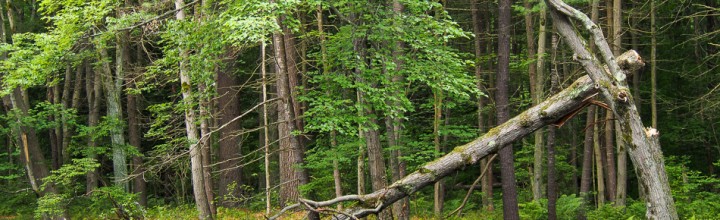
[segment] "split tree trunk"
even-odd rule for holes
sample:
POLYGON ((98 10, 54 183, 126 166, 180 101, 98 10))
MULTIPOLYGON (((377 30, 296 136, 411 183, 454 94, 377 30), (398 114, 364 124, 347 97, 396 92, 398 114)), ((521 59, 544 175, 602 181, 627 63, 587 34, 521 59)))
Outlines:
POLYGON ((628 147, 631 159, 636 168, 636 172, 642 185, 642 190, 647 194, 647 207, 646 218, 651 219, 678 219, 678 217, 670 190, 669 184, 659 143, 658 132, 653 128, 645 128, 637 112, 634 101, 625 81, 627 72, 620 68, 627 64, 619 61, 614 57, 600 29, 583 13, 558 0, 546 0, 552 11, 554 23, 558 25, 558 30, 575 53, 578 60, 593 79, 600 87, 601 93, 613 111, 623 134, 623 140, 628 147), (580 23, 591 35, 592 39, 598 47, 604 62, 608 67, 609 73, 598 65, 599 61, 595 56, 588 52, 583 41, 577 34, 569 22, 570 17, 580 23))

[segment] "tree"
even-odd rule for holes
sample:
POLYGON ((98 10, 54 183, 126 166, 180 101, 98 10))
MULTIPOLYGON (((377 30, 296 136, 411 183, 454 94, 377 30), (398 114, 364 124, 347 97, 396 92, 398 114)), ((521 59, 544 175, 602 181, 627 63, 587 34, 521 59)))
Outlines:
MULTIPOLYGON (((509 0, 500 0, 499 4, 498 33, 498 70, 497 74, 495 99, 497 111, 497 120, 498 124, 505 123, 509 118, 508 78, 509 72, 510 44, 511 12, 509 0)), ((504 147, 499 150, 499 156, 501 167, 501 172, 503 195, 503 211, 505 219, 519 219, 519 212, 516 189, 513 151, 512 147, 504 147)))
MULTIPOLYGON (((484 79, 483 74, 482 63, 480 59, 483 55, 483 48, 485 47, 485 43, 481 40, 482 28, 482 23, 480 9, 478 6, 478 0, 472 0, 472 8, 473 32, 475 36, 474 41, 476 62, 475 65, 475 76, 477 81, 476 88, 482 92, 485 88, 483 84, 484 79)), ((488 174, 483 176, 481 186, 483 194, 482 197, 482 204, 488 208, 488 210, 493 210, 493 202, 492 198, 493 192, 491 180, 492 180, 492 169, 488 169, 488 174)), ((485 131, 485 121, 484 114, 485 102, 483 96, 478 96, 477 106, 478 110, 477 112, 478 124, 478 135, 482 135, 485 131)), ((481 170, 486 170, 485 166, 493 166, 484 159, 481 162, 481 170)))
POLYGON ((235 74, 236 68, 234 51, 229 48, 223 58, 223 66, 219 67, 216 76, 217 101, 216 122, 220 127, 218 134, 218 145, 217 160, 219 161, 218 168, 220 172, 218 179, 218 191, 221 205, 227 207, 234 207, 240 204, 232 198, 240 198, 242 192, 240 186, 243 184, 241 162, 238 158, 242 156, 240 150, 240 136, 236 134, 241 128, 241 121, 235 119, 241 114, 240 103, 240 99, 241 95, 240 90, 241 85, 240 80, 235 74))
MULTIPOLYGON (((187 57, 188 55, 187 48, 178 48, 180 57, 179 70, 179 74, 183 98, 183 102, 186 106, 185 113, 185 122, 187 138, 187 142, 189 146, 191 163, 193 192, 198 213, 200 219, 213 219, 211 207, 209 203, 205 189, 205 184, 202 163, 201 145, 199 145, 200 139, 196 123, 197 119, 195 115, 193 95, 191 78, 188 72, 188 62, 187 57)), ((179 22, 185 19, 185 14, 183 10, 185 6, 184 1, 180 0, 175 0, 176 17, 179 22)))
POLYGON ((278 21, 279 26, 282 27, 282 32, 277 32, 273 34, 273 42, 275 57, 275 68, 277 75, 276 85, 279 101, 277 109, 278 115, 278 130, 280 150, 280 182, 282 183, 280 187, 280 205, 282 206, 295 201, 300 196, 298 187, 302 184, 307 183, 307 174, 301 169, 297 168, 297 165, 302 164, 304 151, 301 142, 297 136, 292 133, 297 130, 294 112, 293 98, 291 95, 293 87, 290 84, 290 75, 297 74, 295 64, 295 54, 286 50, 295 47, 293 37, 288 28, 284 26, 283 22, 284 18, 280 17, 278 21))
MULTIPOLYGON (((327 201, 318 202, 303 199, 299 202, 313 208, 318 208, 333 205, 340 202, 357 201, 372 208, 353 209, 348 213, 358 218, 378 213, 400 199, 405 197, 422 189, 466 166, 477 163, 481 159, 513 142, 530 134, 539 128, 555 123, 565 116, 590 104, 589 100, 594 97, 597 91, 589 77, 581 77, 570 86, 542 103, 531 108, 502 124, 490 130, 484 135, 469 143, 457 147, 452 151, 444 156, 423 165, 416 171, 408 175, 386 188, 364 195, 347 195, 327 201)), ((638 55, 632 50, 619 60, 629 61, 628 67, 637 67, 638 55)), ((298 207, 302 204, 294 204, 282 210, 287 210, 298 207)), ((275 220, 282 212, 270 218, 275 220)))
POLYGON ((579 57, 582 65, 597 84, 614 83, 615 86, 601 87, 601 94, 609 103, 610 108, 615 112, 615 116, 620 124, 621 131, 625 134, 631 134, 629 138, 624 138, 625 144, 629 146, 629 153, 634 164, 644 190, 647 194, 648 205, 646 215, 650 219, 677 219, 678 217, 670 191, 667 175, 665 171, 656 130, 644 127, 636 110, 634 102, 628 90, 625 75, 620 68, 601 32, 593 22, 585 15, 561 1, 553 0, 549 0, 545 2, 552 6, 553 20, 562 36, 566 39, 567 43, 579 57), (591 33, 591 37, 598 47, 604 61, 609 67, 609 75, 597 63, 593 55, 588 52, 582 41, 569 23, 569 18, 576 20, 582 24, 585 29, 591 33))

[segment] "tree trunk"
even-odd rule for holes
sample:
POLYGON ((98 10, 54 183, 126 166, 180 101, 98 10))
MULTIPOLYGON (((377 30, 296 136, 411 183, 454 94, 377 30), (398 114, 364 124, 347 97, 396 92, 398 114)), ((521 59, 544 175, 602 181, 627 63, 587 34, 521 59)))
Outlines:
POLYGON ((615 122, 611 111, 606 111, 605 120, 605 137, 604 148, 605 152, 603 164, 605 165, 606 171, 606 197, 608 202, 612 202, 614 201, 616 186, 616 176, 615 153, 614 143, 615 145, 615 139, 613 139, 613 130, 615 122))
MULTIPOLYGON (((482 63, 479 58, 483 56, 483 48, 486 46, 481 39, 483 29, 480 9, 478 5, 479 0, 474 0, 471 2, 472 6, 471 13, 472 13, 474 40, 476 62, 475 69, 475 74, 477 81, 477 89, 481 91, 488 92, 483 84, 482 63)), ((492 189, 491 179, 492 177, 492 169, 487 169, 488 174, 481 177, 482 203, 488 210, 493 210, 492 189)), ((477 105, 478 110, 477 114, 478 120, 478 135, 482 135, 485 131, 484 109, 485 105, 483 96, 478 96, 477 105)), ((484 170, 486 166, 493 166, 483 159, 480 165, 480 170, 484 170)))
POLYGON ((242 178, 242 170, 239 158, 242 157, 240 150, 240 137, 234 133, 241 130, 241 120, 232 120, 241 114, 240 103, 240 95, 239 86, 241 85, 240 80, 234 73, 235 69, 235 58, 229 48, 223 58, 225 65, 217 71, 217 78, 216 85, 218 97, 217 102, 216 123, 220 126, 225 126, 218 130, 218 149, 217 156, 219 173, 218 178, 220 205, 226 207, 238 207, 237 198, 241 197, 242 192, 240 187, 243 183, 242 178), (232 188, 233 184, 236 187, 232 188))
MULTIPOLYGON (((138 98, 135 94, 128 93, 126 97, 127 104, 128 124, 128 139, 130 146, 134 147, 138 152, 142 152, 142 147, 141 143, 142 138, 142 134, 140 126, 140 116, 141 109, 138 98)), ((133 156, 131 163, 133 178, 133 192, 138 194, 138 201, 140 205, 147 206, 146 184, 143 177, 144 169, 142 165, 143 164, 143 160, 141 156, 133 156)), ((126 77, 126 85, 131 88, 135 88, 134 76, 126 77)))
MULTIPOLYGON (((510 0, 499 0, 498 37, 498 72, 496 82, 496 88, 495 101, 496 103, 498 124, 505 123, 509 118, 509 96, 508 91, 509 73, 510 40, 511 18, 510 0)), ((519 219, 519 210, 518 206, 515 176, 514 169, 514 159, 512 146, 500 148, 499 153, 501 168, 501 172, 503 195, 503 211, 505 219, 519 219)))
MULTIPOLYGON (((557 182, 557 171, 555 165, 555 149, 556 127, 551 126, 548 128, 547 147, 547 167, 548 165, 547 177, 548 181, 547 186, 548 210, 548 219, 553 220, 557 219, 556 207, 556 203, 558 196, 557 189, 558 191, 557 182)), ((551 92, 556 93, 561 89, 559 84, 560 78, 556 63, 558 44, 558 36, 554 34, 552 36, 552 59, 553 63, 551 73, 551 92)), ((545 11, 543 11, 541 16, 545 17, 545 11)))
MULTIPOLYGON (((588 104, 588 100, 592 98, 597 91, 589 77, 582 77, 570 86, 542 103, 531 108, 502 124, 492 129, 481 137, 467 144, 457 147, 446 155, 422 166, 416 171, 387 187, 366 195, 349 195, 322 202, 316 202, 308 200, 301 200, 312 207, 321 207, 333 205, 339 202, 358 201, 365 207, 374 207, 370 209, 355 209, 349 213, 358 218, 377 213, 397 201, 459 170, 476 163, 490 154, 528 135, 541 127, 557 122, 563 117, 581 109, 588 104)), ((269 219, 275 219, 279 216, 274 216, 269 219)))
MULTIPOLYGON (((583 161, 581 178, 580 187, 580 196, 585 198, 584 202, 587 208, 592 201, 590 192, 592 181, 592 174, 593 148, 594 139, 593 139, 595 131, 595 121, 596 107, 591 105, 588 109, 586 119, 586 123, 584 127, 585 133, 584 140, 583 161)), ((580 213, 579 216, 581 219, 585 219, 585 213, 580 213)))
MULTIPOLYGON (((101 76, 99 75, 88 65, 86 69, 86 91, 88 107, 89 111, 88 116, 88 127, 92 128, 98 125, 100 117, 100 107, 102 90, 101 86, 102 86, 101 76)), ((98 185, 99 174, 97 168, 86 175, 86 192, 91 193, 98 185)), ((93 133, 89 133, 89 137, 87 141, 87 145, 89 149, 88 157, 97 161, 98 159, 95 149, 97 145, 94 138, 95 134, 93 133)))
MULTIPOLYGON (((403 120, 399 117, 386 117, 386 126, 388 143, 388 147, 392 149, 402 146, 401 136, 403 125, 403 120)), ((393 149, 390 158, 392 177, 392 182, 396 181, 402 178, 405 174, 405 162, 401 159, 403 154, 402 149, 393 149)), ((409 220, 410 217, 409 212, 409 199, 406 198, 393 205, 393 213, 398 220, 409 220)), ((396 41, 393 53, 394 60, 393 61, 396 65, 395 71, 400 71, 404 65, 404 60, 400 59, 403 54, 406 45, 401 41, 396 41)), ((398 0, 393 0, 393 13, 397 18, 401 18, 404 8, 403 4, 398 0)), ((398 74, 392 76, 390 80, 394 84, 402 83, 403 77, 398 74)), ((398 103, 390 103, 393 105, 401 105, 398 103)), ((406 93, 406 90, 401 92, 406 93)))
MULTIPOLYGON (((61 159, 61 137, 62 133, 61 132, 62 127, 61 125, 49 130, 50 144, 51 166, 51 170, 56 170, 60 168, 62 160, 61 159)), ((60 92, 60 87, 59 83, 57 83, 48 89, 48 101, 55 105, 60 104, 60 97, 59 90, 60 92)), ((60 114, 51 114, 48 118, 49 121, 56 121, 60 120, 60 114)), ((60 78, 57 75, 56 78, 60 78)))
MULTIPOLYGON (((280 205, 283 206, 290 203, 294 203, 299 197, 299 186, 307 182, 307 177, 303 169, 296 168, 303 163, 303 158, 304 154, 299 137, 292 134, 296 129, 295 112, 293 109, 293 98, 291 94, 293 88, 290 84, 290 73, 289 68, 296 68, 290 65, 296 62, 287 60, 295 58, 292 56, 288 57, 287 48, 295 46, 290 42, 285 41, 291 38, 290 33, 284 33, 285 37, 281 32, 273 34, 273 43, 275 50, 276 69, 277 77, 276 83, 279 100, 277 111, 278 111, 278 130, 280 150, 280 205)), ((280 18, 277 23, 282 27, 284 18, 280 18)))
MULTIPOLYGON (((107 105, 107 118, 116 123, 122 123, 122 108, 120 98, 122 91, 122 83, 124 79, 124 69, 125 55, 124 37, 117 35, 118 44, 116 54, 116 60, 117 64, 114 76, 109 61, 109 54, 105 45, 98 45, 100 52, 100 58, 102 61, 103 76, 102 76, 107 105)), ((115 185, 127 191, 128 189, 126 160, 125 145, 123 126, 113 126, 110 132, 113 155, 113 161, 114 181, 115 185)))
MULTIPOLYGON (((533 200, 538 201, 543 195, 542 189, 543 163, 543 137, 544 133, 542 128, 533 134, 535 143, 533 169, 531 183, 532 188, 533 200)), ((544 34, 543 26, 544 22, 540 21, 540 35, 538 39, 539 46, 536 51, 534 37, 534 32, 532 14, 532 6, 529 0, 524 0, 525 16, 525 25, 528 53, 528 60, 536 60, 536 53, 541 57, 544 50, 544 42, 540 42, 544 34)), ((542 62, 540 58, 538 58, 536 65, 531 64, 527 66, 530 80, 530 91, 533 103, 533 104, 537 104, 542 100, 544 80, 542 73, 542 69, 538 69, 538 67, 542 68, 542 62)))
MULTIPOLYGON (((185 112, 185 120, 187 139, 189 145, 191 164, 191 170, 193 190, 199 219, 213 219, 211 207, 207 197, 202 164, 202 153, 199 144, 199 138, 194 107, 195 105, 192 92, 192 84, 188 70, 188 53, 185 48, 178 48, 180 56, 179 71, 183 100, 186 107, 185 112)), ((175 0, 176 18, 178 20, 185 20, 185 14, 182 9, 185 5, 184 1, 180 0, 175 0)))
POLYGON ((651 219, 678 219, 673 199, 671 195, 668 179, 665 170, 662 153, 660 149, 658 137, 659 133, 653 128, 645 128, 636 110, 633 98, 627 87, 625 72, 621 69, 619 63, 613 55, 602 33, 592 21, 584 14, 558 0, 546 0, 552 7, 553 19, 558 26, 559 32, 565 37, 568 44, 579 58, 578 60, 596 83, 608 86, 601 86, 601 93, 608 102, 610 107, 615 113, 615 117, 619 123, 625 144, 629 146, 629 152, 644 191, 647 195, 647 207, 646 218, 651 219), (591 34, 592 40, 596 42, 603 59, 609 70, 610 75, 598 65, 599 61, 587 51, 584 44, 571 25, 567 18, 571 17, 582 24, 591 34))
MULTIPOLYGON (((433 131, 434 143, 435 151, 439 153, 443 153, 441 148, 440 141, 440 126, 442 114, 443 99, 444 99, 442 91, 436 89, 433 93, 434 102, 433 103, 434 114, 433 121, 433 131)), ((444 200, 444 192, 443 181, 439 179, 434 185, 434 213, 437 218, 442 217, 442 212, 444 200)))
POLYGON ((651 125, 653 128, 657 128, 657 111, 656 90, 657 86, 656 81, 657 66, 656 59, 657 50, 656 29, 656 17, 655 0, 650 0, 650 10, 651 32, 650 30, 651 38, 651 53, 650 57, 651 87, 651 125))
MULTIPOLYGON (((47 166, 34 128, 25 126, 16 126, 12 129, 18 136, 20 148, 20 155, 21 161, 24 165, 32 188, 38 196, 43 196, 49 193, 57 193, 57 191, 53 184, 48 184, 43 189, 43 179, 49 175, 50 173, 47 166)), ((29 109, 29 104, 27 100, 27 92, 17 86, 10 95, 10 102, 14 109, 18 109, 20 113, 15 120, 20 121, 21 117, 27 117, 29 109)))
POLYGON ((268 94, 267 90, 266 51, 266 42, 262 40, 261 45, 261 66, 262 88, 263 114, 263 133, 264 155, 265 185, 266 207, 265 214, 268 215, 270 214, 271 206, 271 189, 270 160, 270 139, 268 119, 267 94, 268 94))
MULTIPOLYGON (((204 184, 204 189, 210 208, 212 215, 217 215, 214 200, 212 177, 211 160, 211 142, 210 123, 209 119, 211 110, 210 108, 211 102, 209 99, 203 97, 199 102, 199 113, 201 137, 198 144, 201 149, 202 168, 204 184)), ((198 88, 199 94, 207 94, 206 87, 203 83, 199 83, 198 88)))
MULTIPOLYGON (((65 164, 70 162, 70 157, 69 146, 72 135, 68 122, 67 117, 64 113, 61 117, 62 136, 60 136, 61 144, 59 147, 61 155, 61 160, 60 164, 65 164)), ((62 95, 61 99, 62 109, 67 109, 71 108, 71 92, 70 88, 72 87, 73 75, 72 66, 68 65, 66 68, 65 77, 63 83, 63 88, 62 95)), ((79 80, 77 77, 73 80, 79 80)))
MULTIPOLYGON (((593 136, 593 141, 595 157, 596 170, 597 188, 596 201, 597 207, 604 205, 605 201, 605 177, 604 173, 605 161, 603 155, 605 153, 599 140, 600 126, 596 122, 593 136)), ((596 113, 595 117, 595 121, 597 122, 600 114, 596 113)))

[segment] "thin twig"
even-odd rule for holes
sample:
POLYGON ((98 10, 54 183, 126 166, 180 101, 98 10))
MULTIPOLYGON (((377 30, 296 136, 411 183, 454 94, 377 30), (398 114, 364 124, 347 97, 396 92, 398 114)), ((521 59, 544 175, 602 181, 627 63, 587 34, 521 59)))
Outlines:
POLYGON ((494 154, 488 161, 485 167, 480 175, 473 183, 470 187, 470 188, 466 194, 463 201, 459 207, 447 215, 446 218, 448 218, 454 214, 455 213, 457 213, 457 217, 460 217, 462 210, 466 204, 469 199, 470 196, 478 182, 480 181, 489 169, 491 164, 495 158, 496 158, 497 154, 494 154))

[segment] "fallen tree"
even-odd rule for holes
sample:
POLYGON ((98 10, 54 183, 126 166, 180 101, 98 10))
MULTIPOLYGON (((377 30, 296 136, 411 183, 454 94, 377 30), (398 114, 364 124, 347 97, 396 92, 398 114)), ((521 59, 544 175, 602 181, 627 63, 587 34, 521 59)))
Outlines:
POLYGON ((601 85, 599 88, 600 92, 613 112, 615 117, 619 124, 619 129, 625 146, 628 146, 628 153, 634 165, 642 189, 646 196, 646 219, 678 219, 678 217, 672 196, 659 142, 659 132, 654 128, 644 126, 639 115, 633 98, 626 82, 626 75, 622 68, 625 61, 615 58, 599 26, 593 22, 587 15, 559 0, 544 0, 549 7, 555 25, 567 44, 573 51, 577 60, 596 84, 601 85), (607 66, 606 71, 596 57, 588 51, 586 43, 577 33, 571 24, 570 19, 575 20, 587 31, 597 47, 600 55, 607 66))
POLYGON ((349 218, 356 219, 377 213, 399 200, 465 167, 473 164, 502 147, 532 133, 539 128, 552 124, 560 125, 591 103, 594 96, 600 93, 620 124, 623 142, 629 147, 628 152, 633 163, 642 188, 646 195, 647 219, 678 219, 670 189, 658 140, 659 133, 653 128, 645 128, 641 121, 626 81, 626 74, 645 64, 635 51, 629 51, 618 57, 614 57, 599 27, 595 24, 583 13, 571 7, 560 0, 545 0, 550 9, 554 24, 574 53, 575 60, 579 62, 588 74, 575 81, 572 85, 541 103, 527 110, 508 121, 492 129, 476 140, 465 145, 457 147, 446 155, 424 165, 419 169, 388 187, 366 195, 348 195, 325 201, 315 201, 300 199, 298 204, 286 207, 270 219, 276 219, 285 211, 302 206, 313 212, 324 212, 334 214, 339 218, 349 218), (604 65, 588 50, 585 41, 576 33, 569 19, 575 19, 589 32, 603 59, 604 65), (335 210, 326 207, 339 203, 351 201, 359 202, 359 206, 348 210, 335 210))
MULTIPOLYGON (((348 195, 325 201, 316 201, 300 199, 300 203, 286 207, 277 214, 268 219, 275 219, 288 210, 300 207, 304 207, 311 211, 335 214, 339 218, 359 218, 378 213, 395 202, 421 189, 438 181, 444 177, 476 163, 481 159, 505 146, 530 134, 542 127, 549 125, 560 125, 585 107, 593 103, 593 99, 598 93, 599 85, 594 83, 588 76, 583 76, 567 88, 537 105, 523 112, 506 122, 490 130, 479 138, 467 144, 457 147, 444 156, 425 164, 416 171, 397 181, 388 187, 365 195, 348 195), (359 206, 346 210, 335 210, 328 207, 338 203, 352 201, 359 202, 359 206)), ((625 69, 637 68, 644 65, 638 54, 634 51, 629 51, 619 57, 623 61, 625 69)))

